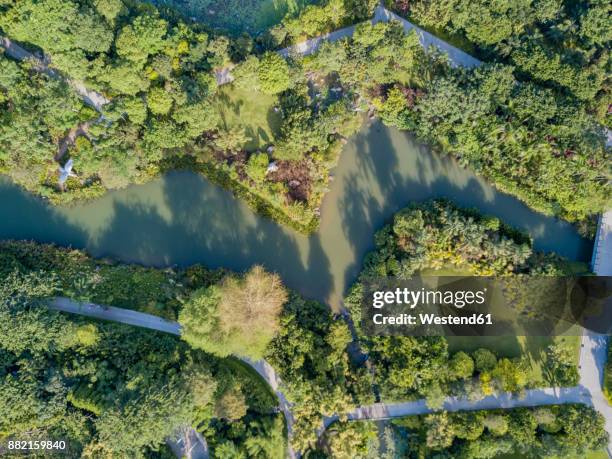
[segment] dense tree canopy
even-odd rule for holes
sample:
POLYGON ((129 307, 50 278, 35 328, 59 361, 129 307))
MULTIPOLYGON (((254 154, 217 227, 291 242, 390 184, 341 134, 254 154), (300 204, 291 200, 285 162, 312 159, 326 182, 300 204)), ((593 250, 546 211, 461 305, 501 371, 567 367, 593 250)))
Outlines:
POLYGON ((197 290, 185 304, 179 315, 179 321, 183 328, 183 338, 193 346, 221 356, 233 354, 258 360, 262 357, 267 346, 279 329, 279 315, 288 296, 277 274, 266 273, 262 267, 256 266, 246 273, 243 279, 228 277, 219 285, 197 290))
POLYGON ((399 12, 427 27, 469 40, 470 51, 479 53, 484 59, 504 61, 515 66, 519 74, 571 94, 577 99, 574 104, 583 105, 595 113, 601 123, 610 125, 608 106, 610 102, 610 82, 608 69, 610 64, 610 43, 612 39, 612 26, 610 22, 611 5, 604 0, 583 2, 545 1, 522 0, 518 1, 498 1, 448 0, 441 2, 426 0, 410 1, 395 0, 388 3, 399 12))
MULTIPOLYGON (((557 2, 525 2, 516 5, 506 2, 411 2, 410 14, 427 24, 464 34, 490 54, 493 48, 503 63, 468 71, 448 68, 442 55, 424 53, 415 34, 405 34, 400 23, 358 24, 352 37, 326 44, 314 56, 283 58, 272 49, 370 16, 376 3, 368 0, 331 0, 307 7, 254 41, 246 36, 231 38, 204 30, 199 24, 182 22, 177 15, 144 3, 118 0, 10 1, 0 5, 0 27, 6 35, 46 54, 48 62, 65 77, 102 92, 112 102, 103 108, 104 119, 79 106, 68 85, 40 76, 25 65, 17 65, 23 84, 39 88, 35 95, 21 89, 0 89, 0 104, 7 108, 0 140, 0 169, 26 188, 61 203, 99 195, 105 190, 142 182, 175 165, 187 166, 230 188, 258 210, 307 233, 316 227, 320 205, 344 139, 358 130, 362 119, 358 112, 367 108, 388 124, 413 131, 538 210, 570 220, 582 220, 603 209, 609 202, 609 171, 602 128, 608 104, 606 69, 609 28, 604 20, 610 9, 601 1, 570 8, 557 2), (59 185, 54 156, 61 165, 72 158, 76 176, 59 185), (250 115, 232 125, 226 111, 259 113, 260 125, 248 126, 250 115), (215 78, 224 83, 230 66, 236 85, 219 92, 215 78), (263 173, 264 152, 275 166, 263 173), (564 26, 569 19, 580 25, 577 31, 564 26), (249 94, 233 100, 231 96, 247 89, 249 94), (249 107, 265 99, 267 107, 249 107), (41 109, 50 115, 37 119, 41 109), (73 137, 88 139, 79 144, 73 137)), ((15 78, 15 64, 6 59, 7 85, 15 78)))
MULTIPOLYGON (((376 277, 390 277, 408 279, 421 270, 450 268, 459 269, 466 274, 482 276, 544 273, 548 275, 561 275, 569 272, 569 267, 556 255, 534 253, 529 238, 493 218, 482 216, 474 211, 462 210, 445 201, 434 201, 421 205, 416 205, 396 213, 392 223, 379 231, 375 236, 376 250, 366 256, 361 278, 376 277)), ((470 397, 477 398, 499 391, 520 392, 533 383, 526 360, 522 358, 499 358, 488 349, 477 349, 470 355, 462 351, 450 354, 446 337, 361 336, 361 341, 370 356, 382 397, 389 400, 400 400, 415 395, 427 397, 429 406, 438 407, 447 393, 458 391, 470 397)), ((547 351, 551 354, 548 362, 553 374, 550 384, 576 384, 576 365, 563 348, 554 347, 547 351)), ((345 301, 350 310, 356 326, 360 330, 363 284, 358 281, 351 289, 345 301)))
POLYGON ((529 458, 546 457, 586 457, 589 453, 598 451, 607 444, 608 436, 605 430, 603 417, 592 408, 584 405, 558 405, 553 406, 504 410, 461 412, 450 413, 443 412, 422 416, 405 417, 393 420, 384 428, 384 444, 377 440, 378 427, 372 422, 365 421, 351 422, 339 422, 331 426, 325 433, 324 452, 338 458, 401 457, 410 458, 425 457, 490 458, 504 456, 517 456, 529 458))

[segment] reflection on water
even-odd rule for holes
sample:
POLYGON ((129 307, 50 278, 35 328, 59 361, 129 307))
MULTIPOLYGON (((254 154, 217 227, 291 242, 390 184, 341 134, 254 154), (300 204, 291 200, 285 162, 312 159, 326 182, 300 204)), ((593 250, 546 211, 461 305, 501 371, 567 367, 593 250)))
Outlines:
POLYGON ((344 291, 359 271, 362 258, 373 245, 373 233, 391 218, 393 213, 410 203, 445 196, 461 206, 476 207, 532 234, 537 249, 555 251, 569 258, 585 260, 590 256, 590 242, 580 238, 569 224, 533 212, 516 199, 498 192, 480 178, 448 158, 435 155, 416 143, 410 135, 375 123, 348 142, 323 205, 321 229, 308 238, 256 215, 228 192, 189 172, 175 172, 147 184, 112 193, 94 202, 70 208, 53 208, 19 190, 4 179, 0 180, 0 238, 30 239, 87 249, 93 256, 113 256, 125 261, 157 266, 200 263, 213 267, 223 266, 242 271, 257 262, 281 274, 287 285, 309 296, 337 306, 344 291))

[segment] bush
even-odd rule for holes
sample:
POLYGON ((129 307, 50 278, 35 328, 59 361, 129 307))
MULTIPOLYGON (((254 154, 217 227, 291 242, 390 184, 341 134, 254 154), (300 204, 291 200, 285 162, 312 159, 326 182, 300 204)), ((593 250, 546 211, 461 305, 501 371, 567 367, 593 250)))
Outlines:
POLYGON ((284 58, 277 54, 272 52, 267 52, 262 58, 259 64, 258 73, 259 82, 262 90, 268 94, 277 94, 286 90, 291 86, 291 81, 288 64, 284 58))

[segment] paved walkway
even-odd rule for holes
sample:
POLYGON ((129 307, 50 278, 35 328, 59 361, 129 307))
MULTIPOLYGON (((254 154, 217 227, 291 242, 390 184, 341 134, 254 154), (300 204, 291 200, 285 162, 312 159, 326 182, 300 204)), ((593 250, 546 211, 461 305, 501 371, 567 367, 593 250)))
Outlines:
MULTIPOLYGON (((77 314, 97 319, 113 321, 167 333, 179 336, 181 332, 181 327, 179 323, 167 320, 158 316, 127 309, 89 303, 82 303, 63 297, 56 297, 49 302, 48 307, 54 310, 77 314)), ((255 361, 245 358, 240 359, 246 363, 254 369, 269 385, 279 400, 279 407, 285 418, 290 439, 293 431, 294 416, 291 411, 291 406, 281 388, 281 380, 272 367, 265 360, 255 361)), ((204 442, 203 438, 192 428, 193 432, 189 430, 177 439, 171 439, 172 447, 177 448, 195 444, 198 437, 200 442, 204 442)), ((298 455, 289 447, 289 457, 293 459, 298 455)), ((202 446, 193 450, 202 452, 202 446)), ((193 456, 189 459, 197 459, 201 456, 193 456)), ((190 451, 193 446, 188 447, 190 451)))
POLYGON ((183 426, 179 428, 175 437, 166 439, 168 440, 165 441, 177 458, 198 459, 209 459, 209 451, 207 443, 204 437, 196 430, 189 426, 183 426))
MULTIPOLYGON (((34 62, 36 69, 55 78, 63 78, 57 70, 50 68, 48 63, 44 60, 11 41, 9 38, 0 36, 0 47, 4 49, 7 55, 17 60, 29 60, 34 62)), ((85 103, 95 109, 96 111, 101 112, 103 105, 109 103, 109 99, 95 91, 87 89, 83 83, 78 81, 68 79, 67 81, 72 88, 80 95, 85 103)))
POLYGON ((609 210, 599 217, 598 227, 594 245, 592 261, 592 269, 595 274, 602 276, 612 276, 612 210, 609 210))

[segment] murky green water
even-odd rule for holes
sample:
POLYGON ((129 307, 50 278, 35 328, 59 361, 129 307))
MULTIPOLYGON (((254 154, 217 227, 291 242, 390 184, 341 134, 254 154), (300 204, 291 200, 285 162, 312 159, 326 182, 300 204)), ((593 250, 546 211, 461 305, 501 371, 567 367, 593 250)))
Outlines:
POLYGON ((309 237, 302 236, 267 219, 256 216, 231 194, 188 172, 176 172, 147 184, 112 193, 94 202, 71 208, 53 208, 21 191, 4 179, 0 179, 0 238, 30 239, 87 249, 93 256, 113 256, 126 261, 158 266, 178 264, 185 265, 198 262, 213 267, 223 266, 240 271, 258 262, 281 274, 287 285, 309 296, 337 305, 344 291, 358 273, 363 256, 373 245, 373 235, 395 212, 413 201, 420 201, 436 197, 448 197, 461 206, 476 207, 513 225, 527 230, 534 238, 536 247, 541 250, 553 250, 572 259, 587 260, 590 256, 591 244, 579 236, 569 224, 536 213, 514 198, 496 191, 483 180, 448 158, 435 155, 416 143, 411 136, 375 123, 353 138, 346 147, 322 209, 321 229, 309 237))

